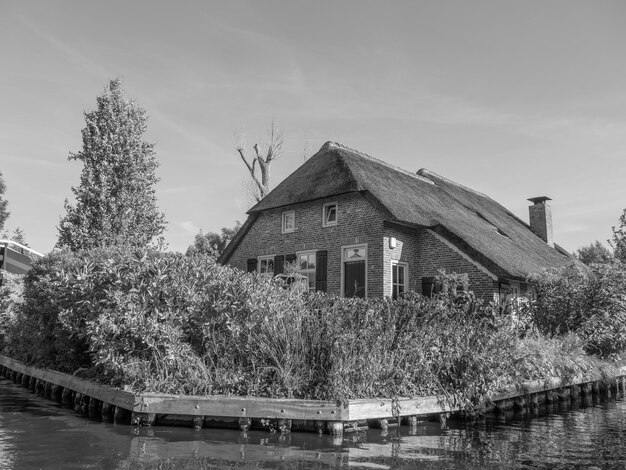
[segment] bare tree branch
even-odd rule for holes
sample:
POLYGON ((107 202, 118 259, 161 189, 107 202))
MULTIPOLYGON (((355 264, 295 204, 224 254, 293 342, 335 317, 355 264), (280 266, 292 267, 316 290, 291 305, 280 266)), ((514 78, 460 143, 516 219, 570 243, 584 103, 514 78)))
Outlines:
POLYGON ((245 156, 245 139, 242 134, 235 148, 246 166, 251 178, 255 183, 259 190, 258 194, 255 194, 255 198, 258 202, 270 191, 270 169, 272 161, 280 157, 282 153, 283 139, 283 133, 278 126, 277 120, 273 119, 270 127, 268 130, 268 142, 263 150, 259 141, 252 146, 255 154, 250 163, 245 156), (256 162, 260 172, 260 180, 256 172, 256 162))

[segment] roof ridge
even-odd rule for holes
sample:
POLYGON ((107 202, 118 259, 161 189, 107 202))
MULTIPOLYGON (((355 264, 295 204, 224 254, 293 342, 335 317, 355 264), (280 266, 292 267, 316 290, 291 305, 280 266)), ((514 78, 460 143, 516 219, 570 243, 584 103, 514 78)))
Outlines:
POLYGON ((445 182, 456 186, 481 196, 491 199, 488 195, 485 194, 463 185, 455 181, 451 180, 423 167, 422 169, 418 170, 417 174, 425 178, 429 178, 429 176, 439 179, 445 182))
POLYGON ((435 183, 431 180, 423 176, 416 173, 411 172, 402 168, 391 164, 385 161, 372 156, 368 154, 352 148, 337 142, 328 141, 321 147, 320 151, 335 148, 348 151, 357 155, 388 167, 394 170, 415 178, 426 183, 434 185, 435 183))

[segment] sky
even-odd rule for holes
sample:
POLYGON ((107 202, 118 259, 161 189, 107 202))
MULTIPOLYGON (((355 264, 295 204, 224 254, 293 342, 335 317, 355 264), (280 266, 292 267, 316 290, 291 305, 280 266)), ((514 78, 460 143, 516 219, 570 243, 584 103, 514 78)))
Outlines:
POLYGON ((256 0, 200 1, 109 0, 105 2, 50 0, 0 0, 0 171, 4 177, 11 214, 4 228, 22 228, 31 247, 45 254, 54 248, 66 198, 73 202, 71 187, 79 184, 81 163, 67 159, 70 152, 80 152, 84 113, 93 110, 109 79, 121 77, 125 94, 146 110, 149 118, 145 139, 156 144, 160 181, 156 187, 159 206, 168 222, 165 238, 170 250, 185 251, 199 231, 214 232, 244 220, 251 203, 244 166, 234 148, 242 129, 248 145, 265 138, 273 118, 284 131, 284 153, 272 166, 272 186, 278 184, 328 141, 336 141, 413 172, 423 167, 492 197, 524 220, 528 220, 528 197, 551 197, 555 241, 570 252, 599 240, 606 244, 626 204, 626 2, 620 0, 484 1, 256 0))

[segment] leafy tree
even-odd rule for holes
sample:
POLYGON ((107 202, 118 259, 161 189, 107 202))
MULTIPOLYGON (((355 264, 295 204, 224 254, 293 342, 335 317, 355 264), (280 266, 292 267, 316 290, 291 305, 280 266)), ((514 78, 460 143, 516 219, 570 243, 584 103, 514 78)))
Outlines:
POLYGON ((241 223, 237 220, 235 227, 231 228, 223 227, 220 234, 209 232, 203 235, 202 231, 195 236, 193 245, 189 246, 186 252, 188 256, 196 254, 207 254, 216 257, 220 255, 241 227, 241 223))
POLYGON ((10 214, 7 209, 8 203, 3 197, 6 190, 6 186, 1 172, 0 173, 0 232, 3 228, 6 220, 10 214))
POLYGON ((142 137, 146 129, 146 112, 133 101, 123 98, 120 79, 111 80, 102 95, 97 98, 97 110, 85 114, 86 126, 82 131, 83 149, 77 153, 70 153, 68 160, 79 160, 84 164, 79 187, 71 187, 76 199, 76 205, 71 205, 66 199, 65 206, 67 213, 58 226, 59 235, 57 246, 69 248, 74 251, 102 246, 125 245, 140 247, 146 246, 161 235, 165 228, 164 215, 158 211, 154 186, 158 181, 155 172, 158 166, 153 143, 145 142, 142 137))
POLYGON ((620 260, 621 262, 626 263, 626 210, 625 208, 622 214, 619 219, 619 227, 612 227, 613 233, 612 240, 608 240, 614 251, 614 255, 616 259, 620 260))
POLYGON ((27 242, 26 241, 25 234, 21 227, 17 227, 14 231, 12 236, 10 237, 12 241, 19 243, 25 246, 29 246, 27 242))
POLYGON ((245 134, 242 132, 239 137, 236 149, 247 169, 251 179, 254 183, 253 196, 257 203, 270 192, 270 171, 272 162, 281 156, 282 151, 283 141, 283 133, 278 127, 276 120, 272 120, 271 126, 268 132, 268 138, 266 143, 256 142, 252 147, 255 153, 249 161, 246 157, 246 149, 245 134), (259 172, 257 172, 257 163, 259 172))
POLYGON ((610 251, 603 245, 598 241, 596 242, 584 247, 580 248, 574 255, 582 262, 587 265, 592 265, 590 264, 597 263, 604 264, 609 263, 612 259, 612 255, 610 251))

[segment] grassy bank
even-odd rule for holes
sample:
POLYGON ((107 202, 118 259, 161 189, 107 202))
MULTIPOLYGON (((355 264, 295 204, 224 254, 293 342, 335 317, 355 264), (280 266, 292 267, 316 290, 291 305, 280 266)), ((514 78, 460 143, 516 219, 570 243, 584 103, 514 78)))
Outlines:
POLYGON ((612 361, 617 351, 593 351, 583 326, 551 331, 540 323, 542 303, 536 301, 517 322, 475 299, 471 293, 456 291, 457 277, 448 275, 443 294, 434 300, 415 295, 396 301, 377 299, 340 299, 321 294, 306 296, 286 288, 278 281, 217 265, 212 258, 151 251, 135 252, 118 248, 77 253, 56 252, 38 261, 22 282, 9 283, 1 294, 0 336, 3 353, 16 359, 137 391, 196 394, 223 394, 339 400, 354 398, 437 395, 451 404, 473 410, 481 407, 489 395, 515 383, 552 376, 569 377, 596 371, 612 372, 612 361))

